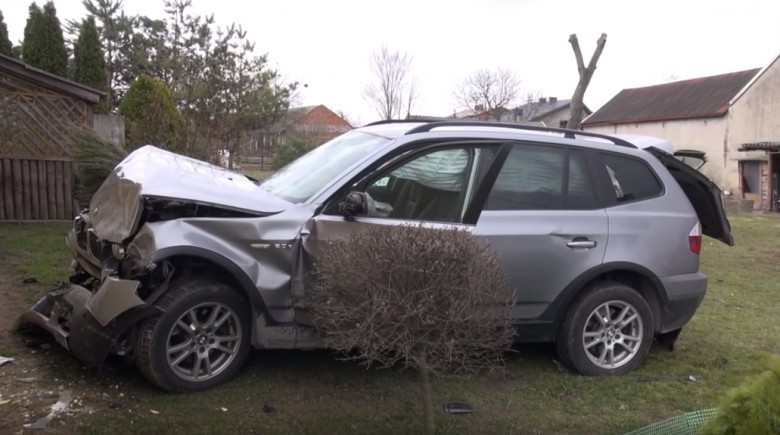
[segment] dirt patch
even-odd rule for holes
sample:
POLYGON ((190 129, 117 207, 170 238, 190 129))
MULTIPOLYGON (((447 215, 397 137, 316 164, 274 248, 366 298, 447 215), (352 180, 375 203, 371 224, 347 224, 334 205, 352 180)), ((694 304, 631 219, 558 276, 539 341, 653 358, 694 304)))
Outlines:
POLYGON ((52 406, 60 402, 55 410, 67 401, 67 407, 58 412, 46 426, 46 433, 65 434, 77 432, 76 427, 85 415, 117 409, 127 402, 137 400, 137 395, 126 388, 124 374, 113 371, 100 373, 81 364, 72 357, 54 341, 46 336, 23 336, 13 332, 18 316, 29 308, 36 295, 42 294, 48 289, 40 283, 23 283, 25 277, 18 276, 14 259, 0 254, 0 333, 0 356, 13 358, 14 361, 0 366, 0 433, 30 433, 40 431, 25 427, 52 413, 52 406))

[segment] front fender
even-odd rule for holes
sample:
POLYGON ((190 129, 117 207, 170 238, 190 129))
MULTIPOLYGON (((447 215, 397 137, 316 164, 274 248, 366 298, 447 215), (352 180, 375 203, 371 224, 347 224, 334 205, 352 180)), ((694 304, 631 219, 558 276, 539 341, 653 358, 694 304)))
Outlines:
MULTIPOLYGON (((229 273, 237 282, 240 290, 248 299, 257 313, 263 313, 274 322, 285 323, 294 322, 294 309, 290 289, 291 275, 295 259, 295 249, 298 232, 289 232, 291 239, 263 238, 270 230, 260 226, 260 219, 182 219, 144 224, 127 249, 127 254, 141 265, 153 263, 180 256, 195 257, 209 262, 229 273)), ((273 237, 279 234, 267 234, 273 237)))

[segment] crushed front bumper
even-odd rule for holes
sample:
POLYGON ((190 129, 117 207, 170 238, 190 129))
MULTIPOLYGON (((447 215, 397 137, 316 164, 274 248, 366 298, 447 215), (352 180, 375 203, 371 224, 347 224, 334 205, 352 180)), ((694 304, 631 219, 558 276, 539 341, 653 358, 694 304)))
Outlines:
POLYGON ((108 277, 103 282, 99 289, 94 293, 81 286, 70 284, 63 284, 54 289, 20 317, 17 323, 17 331, 23 331, 34 325, 53 335, 56 341, 80 360, 92 366, 100 366, 110 352, 123 354, 127 346, 122 342, 127 341, 126 332, 135 324, 145 318, 160 313, 160 309, 141 300, 136 294, 139 282, 108 277))

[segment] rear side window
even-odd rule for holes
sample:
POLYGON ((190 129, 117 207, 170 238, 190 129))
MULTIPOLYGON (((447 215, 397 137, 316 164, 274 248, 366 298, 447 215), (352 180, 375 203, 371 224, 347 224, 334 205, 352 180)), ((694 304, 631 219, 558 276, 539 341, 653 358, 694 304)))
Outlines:
POLYGON ((498 175, 485 204, 484 210, 550 210, 573 209, 596 209, 597 205, 592 183, 581 151, 531 145, 514 145, 498 175))
POLYGON ((618 203, 632 202, 659 196, 663 192, 663 188, 658 179, 653 172, 645 163, 638 159, 612 154, 602 154, 602 159, 606 167, 607 172, 613 188, 612 194, 618 203))

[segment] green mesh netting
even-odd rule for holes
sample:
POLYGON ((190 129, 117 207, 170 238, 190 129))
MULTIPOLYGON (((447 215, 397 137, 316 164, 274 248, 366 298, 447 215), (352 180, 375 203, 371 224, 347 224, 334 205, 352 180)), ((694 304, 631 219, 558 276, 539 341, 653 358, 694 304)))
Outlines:
POLYGON ((696 435, 699 427, 703 424, 715 418, 717 414, 717 409, 709 409, 690 412, 648 425, 630 432, 625 435, 696 435))

